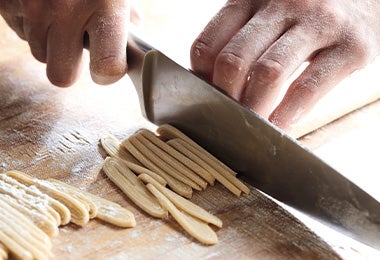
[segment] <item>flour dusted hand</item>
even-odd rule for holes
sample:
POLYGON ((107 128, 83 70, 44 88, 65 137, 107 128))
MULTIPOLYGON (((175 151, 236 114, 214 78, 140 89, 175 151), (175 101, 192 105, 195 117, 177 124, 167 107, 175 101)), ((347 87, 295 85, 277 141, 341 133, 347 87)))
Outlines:
POLYGON ((47 64, 47 76, 53 84, 64 87, 71 85, 76 81, 81 70, 84 44, 84 38, 88 39, 90 54, 90 69, 93 80, 100 84, 108 84, 118 80, 125 74, 127 69, 126 52, 128 25, 130 18, 136 18, 136 13, 125 0, 95 0, 91 1, 71 0, 10 0, 0 2, 0 13, 9 25, 20 37, 28 42, 33 56, 38 60, 47 64))
POLYGON ((379 54, 380 38, 380 2, 375 0, 362 1, 350 0, 280 0, 229 0, 211 21, 193 44, 191 52, 191 60, 194 71, 225 90, 230 95, 285 130, 290 130, 292 125, 302 118, 321 97, 344 78, 373 60, 379 54), (280 104, 274 108, 281 87, 293 72, 304 62, 311 62, 305 71, 292 82, 280 104))

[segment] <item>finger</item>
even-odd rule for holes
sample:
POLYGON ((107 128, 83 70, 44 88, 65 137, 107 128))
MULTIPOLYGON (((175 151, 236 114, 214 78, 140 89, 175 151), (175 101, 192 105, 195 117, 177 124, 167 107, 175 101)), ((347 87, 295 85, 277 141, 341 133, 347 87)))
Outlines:
POLYGON ((315 39, 318 35, 309 33, 305 27, 297 26, 293 26, 275 42, 253 63, 250 74, 250 80, 249 80, 241 100, 247 106, 264 117, 268 117, 279 94, 284 83, 296 69, 313 55, 315 51, 323 48, 326 43, 315 39))
POLYGON ((194 42, 191 48, 190 55, 192 69, 199 75, 210 81, 212 80, 212 76, 214 69, 215 60, 218 54, 236 33, 247 23, 254 13, 256 7, 251 3, 241 0, 236 1, 229 1, 208 24, 203 31, 194 42))
POLYGON ((46 69, 49 80, 55 85, 65 87, 72 85, 79 76, 81 69, 81 63, 83 51, 83 37, 81 29, 72 24, 61 22, 59 23, 54 23, 49 27, 47 35, 47 65, 46 69))
POLYGON ((24 25, 24 18, 21 16, 11 16, 13 17, 8 17, 6 20, 8 24, 17 35, 19 37, 23 40, 26 40, 26 37, 25 37, 23 25, 24 25))
POLYGON ((25 37, 28 42, 32 54, 38 61, 46 63, 47 53, 47 29, 48 31, 47 25, 40 23, 33 23, 29 20, 25 18, 24 21, 24 29, 25 37))
POLYGON ((23 22, 24 34, 27 41, 30 47, 32 55, 38 60, 42 62, 46 62, 46 53, 47 43, 46 45, 48 25, 49 25, 48 13, 43 11, 47 8, 42 1, 27 1, 23 0, 23 8, 25 17, 23 22))
POLYGON ((247 81, 252 65, 291 25, 287 19, 274 19, 277 21, 272 21, 267 15, 266 9, 258 12, 230 41, 221 51, 216 58, 213 76, 213 83, 225 90, 229 95, 240 101, 242 93, 247 81))
POLYGON ((311 62, 304 72, 292 83, 283 99, 270 116, 269 120, 285 131, 290 131, 295 124, 316 104, 319 99, 323 96, 333 87, 359 67, 358 62, 357 63, 358 57, 353 57, 352 52, 348 49, 341 46, 337 46, 326 49, 319 53, 311 62))
POLYGON ((126 52, 127 40, 127 30, 130 12, 129 6, 126 4, 117 8, 106 8, 101 11, 97 11, 92 17, 87 29, 90 41, 90 67, 91 75, 94 81, 99 84, 109 84, 114 82, 123 77, 127 70, 126 52))

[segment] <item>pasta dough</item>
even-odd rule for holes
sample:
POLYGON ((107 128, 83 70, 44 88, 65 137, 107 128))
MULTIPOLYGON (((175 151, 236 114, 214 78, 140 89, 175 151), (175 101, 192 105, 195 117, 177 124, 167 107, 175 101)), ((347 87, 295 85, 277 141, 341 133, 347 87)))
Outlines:
POLYGON ((18 171, 11 171, 0 174, 0 224, 0 259, 7 259, 9 255, 21 259, 52 259, 51 246, 52 248, 51 237, 58 235, 58 227, 72 222, 82 226, 86 224, 90 218, 97 218, 120 227, 134 227, 136 224, 133 214, 128 210, 115 203, 86 192, 83 192, 76 188, 55 179, 43 180, 38 179, 18 171))
POLYGON ((173 126, 163 125, 158 128, 159 137, 147 129, 141 129, 132 136, 121 142, 116 137, 110 136, 101 139, 101 143, 110 157, 106 158, 103 168, 108 177, 139 207, 153 217, 165 217, 167 213, 163 214, 155 212, 158 208, 157 203, 161 205, 188 233, 202 243, 209 245, 217 243, 217 235, 207 224, 212 224, 219 228, 222 228, 222 220, 196 205, 189 200, 192 195, 192 189, 200 191, 206 189, 208 184, 213 185, 216 179, 235 195, 240 196, 241 193, 248 194, 250 189, 236 177, 236 173, 214 157, 173 126), (140 180, 146 183, 145 187, 140 180))

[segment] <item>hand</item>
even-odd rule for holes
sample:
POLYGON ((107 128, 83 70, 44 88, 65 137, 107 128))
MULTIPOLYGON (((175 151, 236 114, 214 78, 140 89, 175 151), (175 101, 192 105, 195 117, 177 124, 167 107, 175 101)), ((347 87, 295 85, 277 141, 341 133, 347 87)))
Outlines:
POLYGON ((68 86, 74 83, 80 74, 82 63, 82 57, 84 45, 84 38, 88 37, 90 54, 90 69, 93 80, 100 84, 109 84, 121 78, 126 72, 127 68, 126 59, 127 29, 131 13, 127 0, 94 0, 90 1, 72 0, 8 0, 0 2, 0 13, 12 29, 23 39, 29 42, 31 52, 36 59, 47 64, 47 76, 53 84, 60 86, 68 86))
POLYGON ((193 44, 191 51, 191 62, 194 71, 223 89, 229 94, 286 131, 307 113, 317 101, 339 82, 354 71, 366 65, 379 54, 380 40, 380 1, 372 0, 367 1, 345 0, 230 0, 209 23, 193 44), (284 83, 303 62, 310 62, 307 67, 291 84, 279 105, 274 108, 275 102, 284 83))

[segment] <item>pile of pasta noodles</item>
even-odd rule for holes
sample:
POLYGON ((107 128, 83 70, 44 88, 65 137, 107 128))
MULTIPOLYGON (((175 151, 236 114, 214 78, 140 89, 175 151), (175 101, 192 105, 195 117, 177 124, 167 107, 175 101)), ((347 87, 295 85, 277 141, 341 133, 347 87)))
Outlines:
POLYGON ((86 192, 55 179, 42 180, 38 179, 19 171, 9 171, 0 175, 0 259, 6 259, 10 256, 19 259, 49 259, 53 257, 51 251, 52 245, 51 238, 58 235, 59 231, 58 227, 70 223, 74 223, 80 226, 84 226, 93 218, 97 218, 114 225, 125 228, 128 227, 134 227, 136 224, 133 214, 128 210, 115 203, 90 193, 86 192))
POLYGON ((176 128, 170 125, 166 124, 158 127, 156 134, 146 129, 141 129, 124 141, 119 140, 113 136, 108 136, 101 139, 101 144, 110 156, 106 158, 103 168, 107 176, 139 207, 151 216, 158 218, 165 218, 169 214, 192 236, 203 244, 210 245, 217 243, 217 236, 215 232, 208 224, 212 224, 218 228, 222 227, 222 221, 218 218, 190 201, 194 190, 201 191, 218 181, 230 191, 238 196, 250 193, 249 188, 235 176, 237 174, 176 128))

